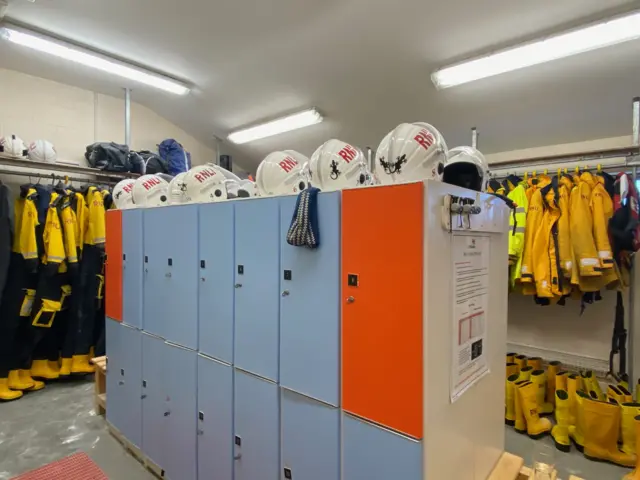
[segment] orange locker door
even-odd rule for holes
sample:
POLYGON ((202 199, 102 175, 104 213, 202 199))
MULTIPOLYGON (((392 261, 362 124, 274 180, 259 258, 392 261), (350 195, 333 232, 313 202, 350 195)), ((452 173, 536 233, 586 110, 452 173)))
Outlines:
POLYGON ((415 438, 423 438, 423 361, 422 350, 423 184, 417 184, 347 190, 342 193, 342 398, 344 410, 415 438))
POLYGON ((105 249, 107 257, 105 264, 105 306, 106 316, 114 320, 122 322, 123 300, 122 302, 123 290, 123 257, 122 234, 122 212, 118 210, 109 210, 106 214, 106 234, 105 249))

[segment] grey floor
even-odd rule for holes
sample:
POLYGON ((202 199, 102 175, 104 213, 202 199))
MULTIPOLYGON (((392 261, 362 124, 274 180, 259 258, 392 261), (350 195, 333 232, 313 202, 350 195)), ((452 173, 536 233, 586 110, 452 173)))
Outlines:
POLYGON ((555 462, 559 477, 563 480, 567 480, 570 475, 575 475, 586 480, 620 480, 632 470, 605 463, 594 462, 587 459, 572 446, 571 453, 560 452, 553 447, 554 444, 550 436, 539 440, 532 440, 527 436, 516 433, 511 427, 506 427, 506 432, 505 449, 509 452, 524 458, 525 464, 531 466, 533 458, 534 452, 539 449, 539 443, 542 442, 550 446, 555 456, 555 462))
POLYGON ((77 452, 86 452, 111 480, 150 480, 155 478, 140 465, 138 461, 125 452, 119 443, 109 434, 103 417, 96 416, 93 411, 93 382, 80 380, 70 382, 49 384, 45 389, 38 392, 29 393, 19 400, 0 404, 0 480, 7 480, 15 476, 77 452))
MULTIPOLYGON (((86 452, 111 480, 151 480, 155 478, 121 447, 107 431, 104 419, 93 412, 93 383, 88 381, 74 381, 65 383, 52 383, 44 390, 28 394, 18 401, 0 404, 0 480, 8 480, 14 476, 41 466, 76 452, 86 452)), ((620 480, 630 470, 606 464, 589 461, 574 449, 568 454, 553 449, 560 478, 567 480, 570 474, 578 475, 586 480, 620 480)), ((516 433, 511 427, 506 427, 506 450, 524 458, 527 465, 532 465, 532 457, 541 442, 554 446, 551 438, 535 441, 516 433)))

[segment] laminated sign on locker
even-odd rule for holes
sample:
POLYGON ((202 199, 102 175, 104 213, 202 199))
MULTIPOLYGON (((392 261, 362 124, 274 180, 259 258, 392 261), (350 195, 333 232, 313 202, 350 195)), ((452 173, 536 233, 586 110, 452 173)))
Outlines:
POLYGON ((335 406, 339 406, 340 368, 340 285, 338 281, 340 274, 340 192, 318 194, 317 210, 320 245, 316 250, 287 244, 287 234, 295 209, 297 197, 293 196, 281 198, 280 234, 280 384, 284 387, 335 406))

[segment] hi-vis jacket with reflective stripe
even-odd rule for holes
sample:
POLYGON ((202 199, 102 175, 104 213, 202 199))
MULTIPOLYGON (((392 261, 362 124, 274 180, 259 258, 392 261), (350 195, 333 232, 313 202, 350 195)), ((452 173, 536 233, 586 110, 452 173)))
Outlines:
POLYGON ((590 173, 585 172, 579 177, 577 185, 572 190, 570 200, 570 216, 571 238, 578 273, 580 277, 598 276, 602 275, 598 253, 594 240, 594 233, 593 214, 591 208, 591 199, 593 188, 596 182, 590 173))
MULTIPOLYGON (((63 237, 63 228, 55 204, 58 194, 53 192, 47 213, 43 237, 44 253, 43 251, 41 260, 44 265, 53 264, 61 265, 66 258, 65 247, 63 237)), ((66 270, 64 267, 62 270, 66 270)))
POLYGON ((12 252, 21 254, 27 262, 27 269, 34 272, 38 263, 38 245, 36 235, 36 228, 39 224, 37 210, 35 204, 35 200, 37 193, 35 189, 29 188, 16 199, 14 206, 15 229, 15 233, 12 252))
MULTIPOLYGON (((534 283, 534 242, 536 234, 541 227, 544 211, 542 194, 540 189, 550 184, 550 179, 547 177, 537 178, 535 182, 530 181, 530 186, 525 193, 529 200, 524 241, 524 249, 522 259, 521 276, 520 280, 522 284, 534 283)), ((528 294, 532 294, 533 290, 524 288, 523 293, 528 294)))
POLYGON ((88 207, 88 220, 86 232, 84 238, 84 243, 90 245, 103 246, 105 242, 105 229, 106 231, 104 200, 100 191, 95 187, 90 187, 85 196, 86 203, 88 207))
POLYGON ((525 184, 519 184, 508 193, 507 197, 516 204, 515 215, 510 216, 509 256, 515 259, 515 267, 511 268, 510 279, 510 283, 512 287, 521 276, 521 272, 527 222, 528 201, 526 195, 525 184))
POLYGON ((591 177, 595 181, 592 187, 591 206, 594 222, 594 227, 593 234, 601 265, 603 269, 613 268, 614 263, 612 250, 609 239, 608 230, 609 222, 614 213, 613 202, 604 185, 604 180, 601 176, 591 177))

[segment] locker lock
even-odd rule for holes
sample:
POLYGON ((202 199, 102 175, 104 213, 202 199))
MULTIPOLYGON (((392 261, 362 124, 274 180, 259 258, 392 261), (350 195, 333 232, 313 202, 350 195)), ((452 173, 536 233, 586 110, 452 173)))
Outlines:
POLYGON ((292 480, 292 472, 290 468, 285 467, 284 470, 284 478, 288 480, 292 480))
POLYGON ((353 296, 349 296, 346 301, 350 304, 355 302, 355 298, 353 296))
POLYGON ((237 288, 241 288, 242 286, 242 284, 238 283, 236 284, 235 285, 236 290, 237 288))
POLYGON ((204 412, 200 411, 199 410, 198 415, 200 421, 204 421, 204 412))
POLYGON ((168 266, 172 266, 172 258, 168 258, 168 266))
POLYGON ((284 290, 281 294, 282 297, 285 297, 290 295, 290 294, 289 290, 284 290))

